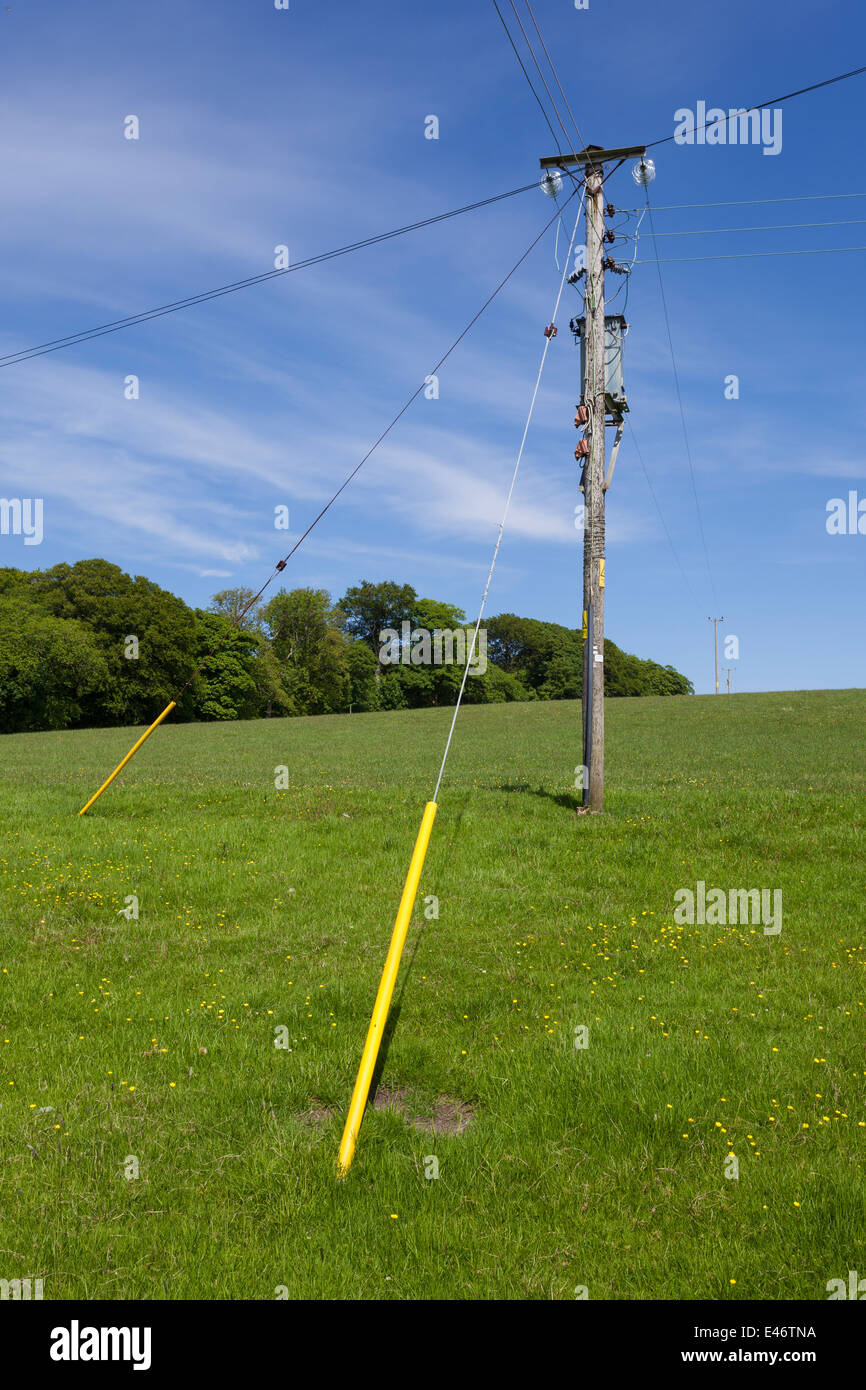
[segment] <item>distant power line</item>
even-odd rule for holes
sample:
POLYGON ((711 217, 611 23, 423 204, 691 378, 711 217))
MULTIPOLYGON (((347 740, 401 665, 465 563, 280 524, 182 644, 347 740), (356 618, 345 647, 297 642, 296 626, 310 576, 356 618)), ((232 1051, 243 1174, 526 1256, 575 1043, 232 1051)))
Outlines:
POLYGON ((653 258, 639 259, 633 263, 637 265, 679 263, 718 260, 795 256, 811 254, 835 254, 866 251, 866 246, 851 246, 853 247, 816 248, 797 250, 724 254, 660 259, 653 258))
MULTIPOLYGON (((693 203, 677 205, 654 205, 654 211, 684 210, 723 207, 754 206, 754 205, 808 201, 825 201, 835 199, 862 198, 866 196, 866 192, 817 195, 802 195, 777 198, 754 199, 720 202, 693 203)), ((620 211, 636 213, 645 211, 641 207, 631 209, 620 209, 620 211)))
POLYGON ((576 120, 561 83, 555 66, 543 38, 529 0, 524 0, 528 11, 558 88, 578 138, 579 145, 583 146, 584 142, 576 120))
MULTIPOLYGON (((247 602, 242 610, 232 618, 232 627, 239 627, 245 615, 259 600, 278 574, 284 570, 288 562, 357 475, 371 456, 389 435, 425 388, 431 377, 437 373, 504 288, 562 213, 558 208, 553 216, 487 297, 484 302, 415 390, 393 417, 357 464, 333 493, 283 559, 279 560, 262 586, 247 602)), ((192 674, 174 696, 174 704, 178 701, 209 659, 219 651, 225 643, 230 633, 226 633, 198 664, 192 674)), ((579 191, 576 187, 562 206, 567 206, 579 191)))
MULTIPOLYGON (((737 114, 750 112, 777 105, 801 95, 848 79, 866 73, 866 65, 837 76, 818 82, 781 96, 774 97, 746 108, 737 110, 737 114)), ((697 129, 702 130, 725 123, 731 118, 727 113, 721 118, 716 118, 707 121, 697 129)), ((675 133, 647 143, 647 149, 669 142, 675 138, 675 133)))
POLYGON ((496 0, 491 0, 523 73, 532 94, 550 131, 558 153, 563 153, 555 130, 550 120, 547 112, 534 86, 522 59, 503 15, 496 0))
POLYGON ((538 187, 537 181, 501 194, 380 234, 356 242, 294 263, 285 268, 275 269, 171 302, 167 304, 89 329, 78 332, 0 357, 0 368, 11 366, 34 357, 44 355, 131 327, 255 285, 269 281, 379 243, 515 196, 538 187))
MULTIPOLYGON (((491 0, 523 74, 550 132, 558 154, 563 155, 562 147, 545 105, 535 87, 497 0, 491 0)), ((573 142, 560 115, 529 38, 514 4, 514 0, 509 0, 533 63, 540 77, 556 120, 563 133, 567 146, 573 142)), ((529 1, 525 0, 527 10, 542 46, 553 76, 577 135, 578 143, 582 144, 582 138, 575 118, 564 92, 554 64, 543 38, 529 1)), ((565 167, 562 171, 578 189, 580 185, 572 170, 565 167)))
MULTIPOLYGON (((725 233, 759 232, 771 230, 794 230, 853 225, 862 225, 866 222, 865 218, 827 221, 799 224, 779 224, 692 230, 684 231, 673 231, 652 233, 653 238, 704 235, 713 235, 725 233)), ((638 241, 643 238, 636 234, 631 239, 638 241)))
POLYGON ((557 121, 566 139, 566 143, 570 143, 571 138, 561 116, 537 58, 531 42, 527 34, 513 0, 508 0, 533 62, 538 73, 557 121))

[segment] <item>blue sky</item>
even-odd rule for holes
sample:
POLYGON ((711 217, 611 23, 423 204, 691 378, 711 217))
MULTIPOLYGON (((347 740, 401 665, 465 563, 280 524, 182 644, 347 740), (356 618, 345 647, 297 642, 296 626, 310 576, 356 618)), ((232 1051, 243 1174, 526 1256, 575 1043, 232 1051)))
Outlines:
MULTIPOLYGON (((272 268, 275 245, 288 244, 293 261, 532 181, 554 145, 489 0, 419 4, 292 1, 287 12, 267 0, 63 6, 37 0, 1 8, 0 160, 4 210, 0 225, 1 354, 272 268), (127 115, 139 116, 140 140, 123 139, 127 115), (424 137, 429 114, 439 117, 439 140, 424 137)), ((0 496, 45 498, 42 545, 0 535, 0 564, 33 568, 100 555, 203 606, 219 587, 261 583, 291 542, 272 526, 275 506, 289 505, 292 535, 301 532, 552 214, 551 203, 536 191, 350 256, 0 372, 0 496), (139 376, 140 399, 125 400, 124 379, 139 376)), ((855 490, 864 499, 863 252, 844 254, 666 264, 662 268, 710 567, 704 557, 670 364, 655 265, 636 265, 629 288, 626 375, 632 425, 679 560, 674 555, 627 432, 608 499, 607 635, 621 647, 678 667, 704 692, 712 687, 712 613, 739 639, 736 690, 863 686, 864 536, 828 536, 826 502, 855 490), (739 400, 725 400, 724 381, 739 377, 739 400)), ((551 231, 441 371, 439 400, 419 399, 291 562, 283 580, 340 593, 362 579, 396 579, 476 613, 559 279, 551 231)), ((636 4, 634 0, 536 0, 535 13, 587 144, 634 144, 672 134, 677 108, 748 106, 866 62, 866 20, 853 3, 636 4)), ((785 104, 781 152, 765 156, 760 146, 659 145, 651 194, 657 233, 866 219, 866 197, 663 211, 668 205, 866 193, 859 162, 866 75, 785 104)), ((578 626, 581 606, 581 541, 573 525, 579 356, 566 327, 580 300, 566 290, 488 607, 578 626)), ((665 258, 866 245, 866 224, 657 238, 665 258)), ((617 208, 638 209, 644 198, 624 166, 606 186, 617 208)), ((652 239, 641 236, 637 260, 653 257, 652 239)), ((618 241, 614 255, 630 260, 635 243, 618 241)))

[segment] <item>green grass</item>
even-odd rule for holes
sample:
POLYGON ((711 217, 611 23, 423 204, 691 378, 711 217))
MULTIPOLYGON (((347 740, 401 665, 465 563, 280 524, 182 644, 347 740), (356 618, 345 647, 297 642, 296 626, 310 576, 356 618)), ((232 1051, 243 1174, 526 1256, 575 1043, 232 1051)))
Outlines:
POLYGON ((450 710, 161 728, 86 818, 76 812, 133 741, 130 729, 15 736, 0 742, 3 799, 0 874, 0 1277, 43 1276, 46 1298, 273 1298, 280 1285, 294 1298, 572 1299, 582 1285, 592 1299, 826 1299, 826 1281, 866 1267, 863 1214, 866 1125, 862 836, 866 691, 608 701, 607 811, 602 818, 575 814, 580 708, 574 703, 470 706, 462 710, 395 998, 378 1084, 402 1091, 404 1111, 368 1109, 348 1180, 335 1182, 336 1150, 412 845, 444 745, 450 710), (676 926, 673 893, 702 879, 717 886, 782 888, 784 929, 774 938, 753 927, 676 926), (473 1121, 460 1135, 419 1131, 408 1118, 430 1116, 441 1096, 471 1105, 473 1121), (128 894, 139 897, 139 920, 118 915, 128 894), (277 766, 289 767, 289 790, 274 790, 277 766), (274 1047, 275 1027, 287 1027, 290 1051, 274 1047), (740 1160, 739 1180, 724 1176, 730 1151, 740 1160), (573 1046, 577 1026, 589 1026, 589 1048, 573 1046), (439 897, 439 919, 423 917, 428 896, 439 897), (124 1176, 129 1155, 138 1159, 139 1178, 124 1176))

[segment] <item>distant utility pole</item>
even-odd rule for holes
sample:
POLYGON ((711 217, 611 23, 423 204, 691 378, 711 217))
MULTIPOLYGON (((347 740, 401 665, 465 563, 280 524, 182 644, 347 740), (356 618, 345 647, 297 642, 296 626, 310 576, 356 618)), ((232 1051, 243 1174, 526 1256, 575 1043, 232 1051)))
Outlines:
POLYGON ((727 690, 727 694, 731 695, 731 673, 733 668, 726 668, 727 690))
POLYGON ((585 507, 584 512, 583 600, 584 617, 583 734, 583 765, 588 771, 588 787, 584 789, 584 804, 594 811, 602 812, 604 801, 604 602, 605 576, 605 422, 608 409, 606 371, 604 275, 605 215, 603 179, 605 162, 645 155, 645 146, 612 149, 590 146, 580 152, 543 158, 539 163, 545 172, 574 165, 583 165, 585 180, 586 256, 586 308, 584 370, 581 405, 576 422, 587 426, 584 478, 585 507))
POLYGON ((708 618, 714 625, 715 674, 715 693, 719 695, 719 673, 718 650, 718 624, 724 621, 724 616, 717 618, 708 618))

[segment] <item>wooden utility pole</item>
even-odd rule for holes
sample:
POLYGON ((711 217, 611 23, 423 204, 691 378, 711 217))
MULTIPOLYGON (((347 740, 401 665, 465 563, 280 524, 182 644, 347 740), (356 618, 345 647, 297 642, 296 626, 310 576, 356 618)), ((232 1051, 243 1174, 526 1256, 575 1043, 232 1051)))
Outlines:
POLYGON ((606 387, 604 291, 604 210, 603 165, 594 163, 585 165, 586 191, 586 308, 585 379, 583 385, 583 400, 589 410, 589 452, 585 474, 585 517, 583 571, 584 608, 592 614, 591 632, 587 639, 588 650, 584 663, 585 680, 591 685, 584 761, 588 768, 588 807, 594 811, 602 812, 604 801, 604 618, 605 554, 605 498, 604 494, 606 387))
POLYGON ((719 673, 718 650, 718 624, 724 621, 724 616, 717 618, 708 618, 714 625, 714 641, 715 663, 715 693, 719 695, 719 673))
POLYGON ((604 804, 604 615, 605 581, 605 425, 608 406, 607 388, 604 279, 605 245, 604 162, 645 155, 645 146, 612 149, 590 146, 577 153, 547 157, 540 161, 543 171, 582 164, 585 178, 586 255, 586 296, 584 370, 581 400, 587 411, 587 442, 589 446, 584 473, 584 543, 583 568, 584 650, 583 694, 583 764, 589 774, 583 802, 591 811, 602 812, 604 804))
POLYGON ((731 694, 731 673, 733 668, 726 668, 726 672, 727 694, 731 694))

